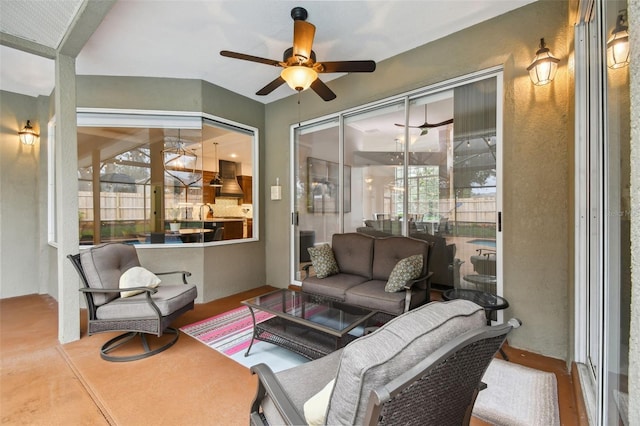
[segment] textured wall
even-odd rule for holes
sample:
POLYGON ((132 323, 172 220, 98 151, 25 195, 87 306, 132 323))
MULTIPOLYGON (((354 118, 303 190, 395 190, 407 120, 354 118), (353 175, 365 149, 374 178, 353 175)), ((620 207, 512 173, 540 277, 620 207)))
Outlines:
POLYGON ((632 294, 630 343, 629 387, 629 425, 640 425, 640 371, 640 48, 640 31, 634 30, 640 27, 640 1, 630 1, 628 8, 630 35, 630 40, 632 48, 630 64, 631 128, 631 245, 632 294))
POLYGON ((25 146, 19 142, 17 132, 25 126, 27 120, 31 120, 33 126, 39 133, 40 129, 37 98, 1 91, 0 97, 0 236, 0 298, 14 297, 39 292, 39 263, 33 261, 39 246, 38 193, 38 169, 40 158, 40 141, 32 146, 25 146))
MULTIPOLYGON (((299 121, 356 106, 494 66, 504 66, 503 116, 504 120, 504 179, 503 183, 504 255, 504 293, 511 305, 505 316, 518 316, 525 325, 511 335, 510 340, 514 346, 562 359, 567 359, 570 319, 569 296, 570 234, 569 219, 570 169, 569 146, 573 143, 572 79, 567 60, 573 37, 572 27, 568 23, 568 3, 564 1, 539 1, 380 63, 373 74, 347 76, 328 83, 338 98, 326 104, 311 92, 301 94, 301 105, 295 96, 267 105, 266 165, 266 186, 279 176, 283 185, 283 201, 290 198, 289 177, 289 126, 299 121), (552 51, 561 60, 556 80, 549 86, 534 87, 529 80, 526 69, 533 57, 542 36, 552 51)), ((283 286, 289 283, 289 242, 290 230, 288 202, 266 200, 267 283, 283 286)), ((425 14, 429 6, 425 2, 425 14)))

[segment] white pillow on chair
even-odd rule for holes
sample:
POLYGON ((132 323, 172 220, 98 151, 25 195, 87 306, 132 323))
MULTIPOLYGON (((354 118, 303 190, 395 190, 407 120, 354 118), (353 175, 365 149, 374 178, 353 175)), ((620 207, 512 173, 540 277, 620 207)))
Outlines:
POLYGON ((307 421, 309 426, 324 425, 326 421, 326 415, 332 391, 334 386, 335 379, 333 379, 321 390, 304 403, 303 408, 305 420, 307 421))
MULTIPOLYGON (((138 287, 145 287, 154 288, 158 287, 161 282, 160 278, 158 277, 150 271, 140 266, 134 266, 123 273, 120 278, 119 283, 119 288, 124 289, 138 287)), ((134 290, 132 291, 123 291, 120 293, 123 298, 129 297, 144 292, 141 290, 134 290)))

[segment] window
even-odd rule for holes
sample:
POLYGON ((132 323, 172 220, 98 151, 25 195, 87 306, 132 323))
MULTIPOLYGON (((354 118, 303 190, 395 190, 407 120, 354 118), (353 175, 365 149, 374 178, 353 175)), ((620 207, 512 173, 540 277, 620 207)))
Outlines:
POLYGON ((257 137, 254 129, 208 117, 194 116, 111 113, 92 113, 79 113, 78 120, 78 157, 79 211, 78 215, 81 244, 96 244, 104 242, 122 242, 136 244, 169 244, 202 243, 224 240, 239 240, 253 238, 253 185, 257 137), (222 186, 210 186, 214 176, 221 176, 222 186))

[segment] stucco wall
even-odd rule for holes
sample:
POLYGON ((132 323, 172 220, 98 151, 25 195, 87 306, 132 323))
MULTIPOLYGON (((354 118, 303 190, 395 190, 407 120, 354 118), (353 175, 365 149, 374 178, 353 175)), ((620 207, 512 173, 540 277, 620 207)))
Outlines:
POLYGON ((2 91, 0 97, 0 233, 0 298, 4 298, 36 293, 40 292, 39 279, 39 264, 35 255, 39 250, 38 183, 39 179, 40 145, 38 140, 34 146, 26 146, 20 143, 17 132, 25 126, 27 120, 31 120, 36 131, 40 132, 38 108, 38 98, 2 91))
MULTIPOLYGON (((353 74, 328 83, 338 96, 336 100, 326 103, 310 91, 302 93, 299 107, 296 95, 268 105, 266 111, 267 128, 265 168, 267 173, 263 191, 278 177, 283 185, 283 200, 290 199, 289 126, 294 123, 370 102, 494 66, 503 66, 504 72, 503 114, 504 124, 503 168, 504 294, 511 304, 505 315, 519 317, 525 324, 509 338, 514 346, 562 359, 567 359, 570 316, 568 274, 570 262, 569 193, 570 188, 568 147, 572 142, 573 116, 569 114, 572 98, 572 82, 566 57, 574 34, 568 23, 568 3, 563 1, 540 1, 436 41, 380 63, 373 74, 353 74), (536 87, 531 84, 526 69, 533 57, 541 36, 561 62, 556 79, 550 86, 536 87)), ((266 222, 270 225, 266 231, 267 282, 283 287, 289 284, 289 271, 290 207, 289 202, 266 200, 266 222)), ((425 2, 425 14, 429 6, 425 2)))
MULTIPOLYGON (((632 273, 631 316, 629 367, 629 401, 634 401, 629 406, 629 414, 628 425, 640 425, 640 371, 640 49, 634 48, 640 46, 640 32, 631 30, 630 35, 630 43, 632 47, 630 63, 631 129, 631 187, 630 191, 631 197, 631 269, 632 273)), ((640 24, 640 1, 631 1, 628 6, 629 28, 637 28, 640 24)))

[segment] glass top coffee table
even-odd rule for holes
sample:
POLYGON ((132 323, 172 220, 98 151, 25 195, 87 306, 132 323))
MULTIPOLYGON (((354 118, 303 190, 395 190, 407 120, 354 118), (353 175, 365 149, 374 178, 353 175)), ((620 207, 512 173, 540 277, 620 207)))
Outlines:
POLYGON ((244 356, 248 356, 255 339, 272 343, 290 350, 310 359, 316 359, 326 355, 342 347, 358 337, 348 333, 358 326, 366 326, 367 321, 378 312, 332 300, 292 290, 280 289, 266 294, 242 301, 243 305, 249 307, 253 319, 254 329, 251 343, 244 356), (262 311, 275 315, 271 319, 256 323, 255 311, 262 311))

